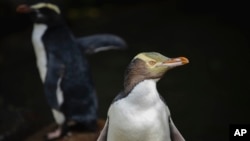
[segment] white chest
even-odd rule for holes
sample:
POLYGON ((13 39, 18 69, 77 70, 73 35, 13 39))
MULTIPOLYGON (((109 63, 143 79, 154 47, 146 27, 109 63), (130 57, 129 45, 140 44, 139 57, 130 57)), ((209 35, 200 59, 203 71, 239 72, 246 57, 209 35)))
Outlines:
MULTIPOLYGON (((45 81, 47 70, 47 59, 45 47, 42 41, 42 38, 44 34, 47 29, 47 25, 43 24, 34 24, 32 35, 32 41, 34 49, 36 56, 37 61, 37 65, 42 82, 45 83, 45 81)), ((56 97, 57 97, 58 104, 60 105, 62 104, 64 100, 63 93, 60 87, 61 79, 60 77, 57 81, 56 97)), ((65 119, 64 115, 60 112, 52 109, 52 112, 55 119, 58 124, 62 124, 65 120, 65 119)))
POLYGON ((131 93, 127 97, 116 102, 110 107, 109 111, 109 115, 110 121, 109 119, 108 141, 136 141, 170 141, 169 128, 168 119, 169 111, 165 104, 161 101, 158 93, 156 89, 155 82, 154 80, 146 80, 137 85, 131 93))
POLYGON ((45 80, 45 78, 47 70, 46 64, 47 65, 46 53, 44 45, 42 41, 42 37, 44 34, 47 28, 48 27, 44 24, 34 24, 32 35, 32 41, 34 49, 36 56, 37 62, 37 66, 43 83, 45 80))

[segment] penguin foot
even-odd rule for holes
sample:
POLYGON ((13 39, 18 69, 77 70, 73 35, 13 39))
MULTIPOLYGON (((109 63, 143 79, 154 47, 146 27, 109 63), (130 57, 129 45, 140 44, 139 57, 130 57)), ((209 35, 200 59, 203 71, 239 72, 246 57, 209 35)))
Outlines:
POLYGON ((84 133, 91 132, 96 132, 97 130, 97 125, 93 124, 92 126, 87 126, 84 124, 73 122, 66 122, 62 125, 58 125, 53 131, 49 132, 45 135, 45 141, 56 141, 63 140, 63 139, 71 136, 72 134, 72 132, 79 132, 77 133, 84 132, 84 133))
POLYGON ((61 127, 57 127, 54 131, 47 133, 47 135, 45 135, 45 141, 55 141, 59 139, 65 137, 63 136, 67 136, 66 135, 63 131, 61 127))
POLYGON ((51 132, 47 134, 47 139, 50 140, 56 139, 60 137, 61 135, 61 130, 62 129, 58 128, 56 130, 51 132))

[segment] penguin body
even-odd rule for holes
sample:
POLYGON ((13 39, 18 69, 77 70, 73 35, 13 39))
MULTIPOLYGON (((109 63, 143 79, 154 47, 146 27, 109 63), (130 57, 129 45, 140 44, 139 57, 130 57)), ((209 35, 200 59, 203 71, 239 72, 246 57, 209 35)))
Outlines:
POLYGON ((126 98, 121 99, 114 103, 113 102, 114 106, 111 106, 109 110, 109 129, 108 133, 110 139, 120 139, 120 141, 130 141, 134 140, 143 141, 163 141, 170 140, 170 135, 168 125, 169 127, 169 123, 165 121, 168 118, 167 115, 170 115, 168 109, 165 105, 161 100, 155 86, 155 80, 144 80, 135 86, 135 87, 126 98), (126 136, 130 134, 132 136, 126 136), (136 134, 136 136, 132 135, 136 134))
POLYGON ((88 62, 85 56, 87 54, 98 52, 104 48, 104 50, 109 49, 125 49, 126 45, 123 39, 115 35, 106 34, 89 36, 90 37, 75 38, 64 22, 60 15, 60 10, 56 5, 49 3, 39 3, 30 6, 26 5, 20 5, 17 9, 18 12, 25 13, 30 13, 32 19, 34 23, 32 36, 32 40, 37 60, 37 65, 41 79, 44 85, 44 90, 48 103, 51 108, 56 123, 62 128, 55 136, 60 136, 66 133, 70 128, 69 125, 79 125, 80 129, 86 131, 96 131, 97 112, 98 104, 95 90, 88 62))
MULTIPOLYGON (((97 117, 97 99, 93 82, 91 77, 91 73, 89 69, 89 65, 86 58, 83 56, 76 43, 68 32, 67 28, 62 27, 60 28, 48 29, 45 33, 42 38, 48 58, 46 76, 44 86, 45 84, 45 93, 48 98, 48 101, 50 105, 59 111, 62 111, 66 117, 74 121, 78 121, 85 125, 90 124, 87 122, 94 123, 97 117), (53 91, 50 87, 54 86, 53 91), (54 40, 55 36, 58 42, 54 40), (64 99, 59 100, 61 96, 64 99)), ((93 125, 89 127, 95 127, 93 125)))
POLYGON ((129 66, 125 76, 124 89, 114 100, 109 109, 108 113, 108 117, 105 125, 98 139, 98 141, 143 141, 184 141, 184 139, 172 121, 170 112, 168 107, 158 92, 156 86, 157 81, 161 78, 168 69, 187 63, 189 61, 185 58, 179 58, 171 59, 164 56, 158 53, 151 52, 149 53, 142 53, 136 56, 132 61, 129 66))

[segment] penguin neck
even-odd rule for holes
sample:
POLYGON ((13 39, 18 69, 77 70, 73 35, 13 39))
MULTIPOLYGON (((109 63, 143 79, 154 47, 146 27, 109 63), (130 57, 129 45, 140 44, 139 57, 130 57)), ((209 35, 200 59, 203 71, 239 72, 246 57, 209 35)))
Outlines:
POLYGON ((144 80, 144 77, 142 76, 134 76, 128 75, 130 76, 125 77, 124 86, 124 91, 125 95, 128 95, 137 84, 144 80))
POLYGON ((144 75, 127 75, 127 77, 125 77, 124 86, 124 91, 125 95, 128 95, 136 86, 145 81, 145 82, 150 81, 154 82, 155 84, 154 88, 155 87, 156 90, 156 82, 161 78, 153 78, 153 77, 149 79, 146 79, 144 75))
POLYGON ((156 85, 157 79, 147 79, 149 80, 144 80, 138 83, 131 91, 128 95, 127 98, 127 100, 131 103, 145 108, 146 107, 151 106, 157 103, 160 98, 160 97, 157 90, 156 85))
POLYGON ((32 40, 33 44, 35 44, 38 40, 41 41, 43 36, 44 35, 46 30, 47 30, 48 26, 46 24, 34 23, 33 25, 32 40))

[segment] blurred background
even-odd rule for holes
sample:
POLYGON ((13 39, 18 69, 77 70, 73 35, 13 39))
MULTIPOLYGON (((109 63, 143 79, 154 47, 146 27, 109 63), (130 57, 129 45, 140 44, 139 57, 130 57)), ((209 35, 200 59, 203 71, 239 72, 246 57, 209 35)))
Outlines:
MULTIPOLYGON (((73 0, 56 1, 50 0, 60 5, 65 19, 72 31, 77 37, 100 33, 110 33, 118 35, 125 39, 129 47, 127 51, 107 51, 88 56, 99 99, 99 117, 105 119, 108 108, 112 100, 123 87, 123 78, 124 72, 131 59, 139 52, 148 51, 155 51, 170 57, 184 56, 190 59, 190 64, 169 71, 158 84, 158 90, 166 100, 169 106, 176 125, 186 139, 190 141, 228 141, 229 124, 250 124, 250 78, 249 15, 249 3, 241 1, 223 1, 211 0, 207 1, 191 0, 187 1, 181 0, 73 0)), ((0 132, 0 141, 7 137, 10 141, 21 140, 32 134, 53 121, 53 119, 43 93, 43 87, 37 70, 35 56, 31 42, 32 23, 27 15, 20 15, 15 12, 17 5, 32 2, 27 0, 0 0, 0 7, 0 132)))

